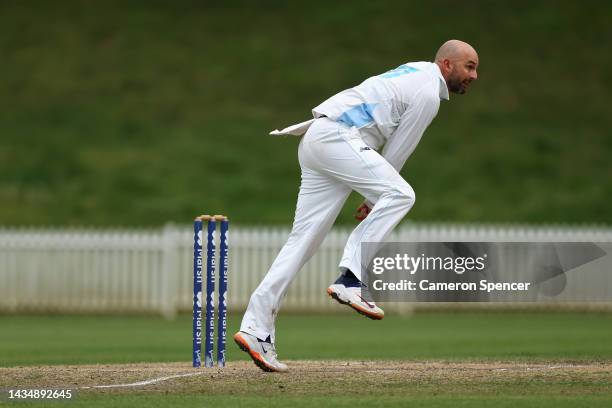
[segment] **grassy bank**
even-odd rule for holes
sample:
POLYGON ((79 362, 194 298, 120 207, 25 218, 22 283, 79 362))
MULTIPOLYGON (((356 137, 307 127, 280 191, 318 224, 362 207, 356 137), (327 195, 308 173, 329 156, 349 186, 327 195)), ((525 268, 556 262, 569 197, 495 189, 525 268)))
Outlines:
MULTIPOLYGON (((611 222, 612 216, 611 118, 607 101, 612 69, 612 57, 606 48, 612 37, 607 21, 612 13, 610 2, 539 1, 502 4, 481 0, 467 7, 440 0, 417 5, 401 1, 332 3, 315 0, 286 3, 280 1, 205 3, 186 1, 169 2, 68 0, 59 2, 3 2, 0 6, 0 54, 2 58, 0 89, 0 224, 157 225, 167 221, 184 222, 202 211, 228 213, 240 224, 291 222, 299 180, 295 140, 269 137, 268 130, 308 118, 311 108, 334 93, 408 60, 430 60, 439 44, 452 36, 472 42, 481 54, 480 77, 468 96, 456 96, 441 105, 440 113, 402 173, 416 190, 418 201, 409 216, 413 220, 583 223, 611 222)), ((359 198, 353 196, 338 222, 348 224, 359 198)))

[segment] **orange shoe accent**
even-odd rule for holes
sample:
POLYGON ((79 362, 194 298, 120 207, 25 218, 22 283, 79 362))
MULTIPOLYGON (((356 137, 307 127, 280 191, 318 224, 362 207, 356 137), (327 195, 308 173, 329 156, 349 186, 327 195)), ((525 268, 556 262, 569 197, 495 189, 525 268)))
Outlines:
POLYGON ((246 341, 242 337, 239 332, 234 335, 234 340, 241 349, 242 350, 248 353, 258 367, 265 371, 273 372, 277 370, 267 364, 263 358, 260 353, 256 352, 251 349, 246 341))
POLYGON ((372 319, 377 320, 382 320, 384 316, 385 315, 381 315, 374 313, 372 313, 368 310, 358 305, 351 303, 348 305, 350 306, 354 309, 360 313, 361 313, 372 319))

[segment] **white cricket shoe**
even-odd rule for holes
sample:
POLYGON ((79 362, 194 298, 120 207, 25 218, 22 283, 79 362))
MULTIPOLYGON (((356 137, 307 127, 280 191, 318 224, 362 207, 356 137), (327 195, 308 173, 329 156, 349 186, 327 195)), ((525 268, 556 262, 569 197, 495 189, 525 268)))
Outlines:
POLYGON ((333 284, 328 287, 327 292, 331 297, 340 303, 349 306, 361 314, 373 320, 380 320, 384 318, 384 311, 376 305, 373 301, 364 299, 368 297, 362 292, 367 290, 365 286, 351 273, 348 275, 341 275, 333 284))
POLYGON ((248 353, 256 365, 263 370, 269 372, 284 372, 288 371, 288 366, 278 361, 274 345, 269 342, 260 340, 256 337, 245 332, 239 331, 234 336, 234 340, 240 349, 248 353))

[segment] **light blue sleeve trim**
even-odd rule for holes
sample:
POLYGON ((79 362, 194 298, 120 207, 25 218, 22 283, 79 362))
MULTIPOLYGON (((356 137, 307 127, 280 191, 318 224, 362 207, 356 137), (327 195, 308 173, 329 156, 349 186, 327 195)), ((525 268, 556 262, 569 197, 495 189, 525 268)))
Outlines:
POLYGON ((419 71, 418 69, 405 64, 378 76, 385 78, 393 78, 407 74, 419 71))

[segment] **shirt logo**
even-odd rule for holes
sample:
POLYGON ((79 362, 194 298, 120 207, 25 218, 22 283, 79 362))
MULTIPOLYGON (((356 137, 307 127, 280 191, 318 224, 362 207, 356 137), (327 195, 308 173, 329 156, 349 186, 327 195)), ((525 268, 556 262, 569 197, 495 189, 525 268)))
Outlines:
POLYGON ((367 151, 371 150, 371 148, 366 146, 367 147, 360 147, 360 152, 367 151))

